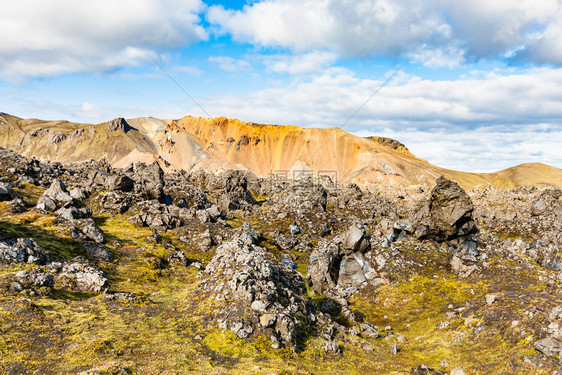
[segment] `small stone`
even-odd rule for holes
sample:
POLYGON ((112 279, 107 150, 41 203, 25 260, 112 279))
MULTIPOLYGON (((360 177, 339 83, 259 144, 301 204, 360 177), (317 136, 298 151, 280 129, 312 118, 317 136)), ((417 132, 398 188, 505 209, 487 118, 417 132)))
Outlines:
POLYGON ((296 235, 300 233, 301 231, 299 227, 294 223, 289 226, 290 233, 293 235, 296 235))
POLYGON ((325 341, 322 347, 327 353, 330 353, 337 354, 341 352, 339 345, 336 341, 325 341))
POLYGON ((492 294, 487 294, 485 297, 485 298, 487 305, 491 305, 496 301, 497 297, 496 295, 492 294))
POLYGON ((264 312, 268 305, 269 304, 261 300, 257 300, 252 302, 251 307, 252 310, 260 312, 264 312))
POLYGON ((277 317, 273 314, 265 314, 260 317, 260 324, 264 327, 269 327, 275 324, 276 318, 277 317))
POLYGON ((466 375, 466 374, 462 368, 456 368, 451 371, 450 375, 466 375))
POLYGON ((366 351, 373 351, 373 347, 367 344, 363 344, 362 347, 363 350, 366 351))
POLYGON ((390 347, 390 351, 392 355, 396 355, 399 351, 399 349, 397 345, 391 345, 390 347))

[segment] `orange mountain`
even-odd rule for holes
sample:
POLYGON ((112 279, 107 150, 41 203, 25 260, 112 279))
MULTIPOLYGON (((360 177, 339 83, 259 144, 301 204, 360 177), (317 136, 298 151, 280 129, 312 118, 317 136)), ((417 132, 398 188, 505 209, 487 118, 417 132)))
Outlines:
POLYGON ((164 120, 148 117, 123 120, 119 119, 99 124, 83 124, 64 121, 43 121, 35 119, 24 119, 0 113, 0 146, 11 149, 25 156, 67 163, 106 157, 113 166, 120 167, 139 161, 147 162, 158 161, 165 170, 196 170, 217 171, 231 169, 248 170, 260 176, 265 176, 271 173, 299 176, 304 174, 327 175, 340 181, 352 181, 360 184, 379 183, 403 185, 422 184, 432 185, 440 174, 455 180, 467 188, 489 183, 502 188, 537 185, 562 186, 562 170, 542 164, 525 164, 494 173, 471 173, 448 170, 433 165, 411 154, 404 145, 391 139, 380 137, 362 138, 348 133, 338 128, 316 129, 285 125, 262 125, 221 117, 212 119, 188 116, 177 120, 164 120))

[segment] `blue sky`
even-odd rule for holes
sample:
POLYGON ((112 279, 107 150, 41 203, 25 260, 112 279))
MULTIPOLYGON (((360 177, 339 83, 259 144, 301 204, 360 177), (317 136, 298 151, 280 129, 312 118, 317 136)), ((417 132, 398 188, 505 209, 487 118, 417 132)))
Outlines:
POLYGON ((94 0, 88 2, 23 0, 4 4, 0 19, 0 111, 26 118, 55 119, 97 123, 120 117, 152 116, 162 118, 179 118, 186 115, 235 117, 245 121, 317 127, 340 127, 359 135, 382 135, 401 140, 418 156, 443 167, 471 171, 493 171, 526 162, 542 162, 562 168, 562 10, 562 0, 494 0, 456 0, 319 0, 215 1, 185 0, 125 0, 117 2, 94 0), (404 67, 352 119, 348 118, 405 62, 404 67), (153 60, 157 61, 206 111, 196 106, 164 73, 153 60))

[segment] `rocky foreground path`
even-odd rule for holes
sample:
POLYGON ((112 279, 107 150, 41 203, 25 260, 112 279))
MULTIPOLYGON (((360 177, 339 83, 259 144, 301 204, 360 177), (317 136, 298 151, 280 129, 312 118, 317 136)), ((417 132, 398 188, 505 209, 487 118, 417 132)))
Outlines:
POLYGON ((440 177, 433 186, 396 187, 376 185, 365 187, 326 180, 319 181, 260 178, 235 170, 216 175, 202 172, 165 174, 157 164, 138 164, 119 170, 100 160, 63 165, 26 158, 0 148, 0 370, 4 373, 54 373, 112 374, 141 373, 299 373, 454 374, 557 374, 562 346, 562 311, 560 243, 562 239, 562 192, 554 188, 525 188, 498 190, 489 186, 466 192, 454 182, 440 177))

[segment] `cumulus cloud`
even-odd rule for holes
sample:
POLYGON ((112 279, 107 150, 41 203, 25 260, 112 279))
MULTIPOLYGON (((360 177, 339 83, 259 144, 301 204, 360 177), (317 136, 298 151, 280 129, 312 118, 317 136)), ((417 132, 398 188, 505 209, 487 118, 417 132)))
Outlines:
POLYGON ((321 70, 325 69, 334 63, 337 59, 337 55, 331 52, 323 51, 313 51, 313 52, 297 55, 270 55, 263 58, 265 63, 271 71, 278 73, 287 73, 293 75, 301 75, 305 74, 316 73, 321 70))
POLYGON ((240 59, 235 59, 231 57, 227 56, 210 56, 208 59, 209 62, 217 64, 223 70, 230 72, 246 71, 251 69, 251 65, 248 61, 240 59))
POLYGON ((287 48, 299 52, 325 49, 347 56, 413 56, 431 65, 454 65, 466 59, 495 58, 508 56, 538 63, 562 64, 562 30, 559 21, 562 17, 562 6, 560 0, 500 0, 496 1, 476 0, 405 0, 401 1, 381 0, 311 0, 304 2, 297 0, 267 0, 247 5, 241 10, 226 9, 222 6, 212 6, 207 13, 207 19, 225 33, 231 34, 235 40, 261 45, 287 48))
POLYGON ((53 0, 48 2, 37 0, 8 1, 2 6, 0 29, 0 79, 15 80, 27 77, 39 77, 52 76, 72 72, 99 72, 108 71, 121 67, 134 66, 148 59, 155 53, 166 49, 180 46, 206 38, 206 32, 200 24, 199 14, 204 8, 204 4, 199 0, 127 0, 115 2, 100 0, 81 2, 66 0, 53 0))
POLYGON ((414 154, 427 160, 436 165, 450 169, 484 173, 496 171, 524 163, 539 162, 555 166, 562 167, 562 149, 558 146, 562 141, 562 127, 554 125, 547 125, 548 130, 543 129, 545 124, 514 127, 508 126, 482 127, 471 129, 464 129, 457 131, 430 131, 414 128, 406 132, 388 128, 381 129, 376 131, 361 131, 356 134, 362 136, 372 135, 385 136, 397 139, 406 145, 414 154))

